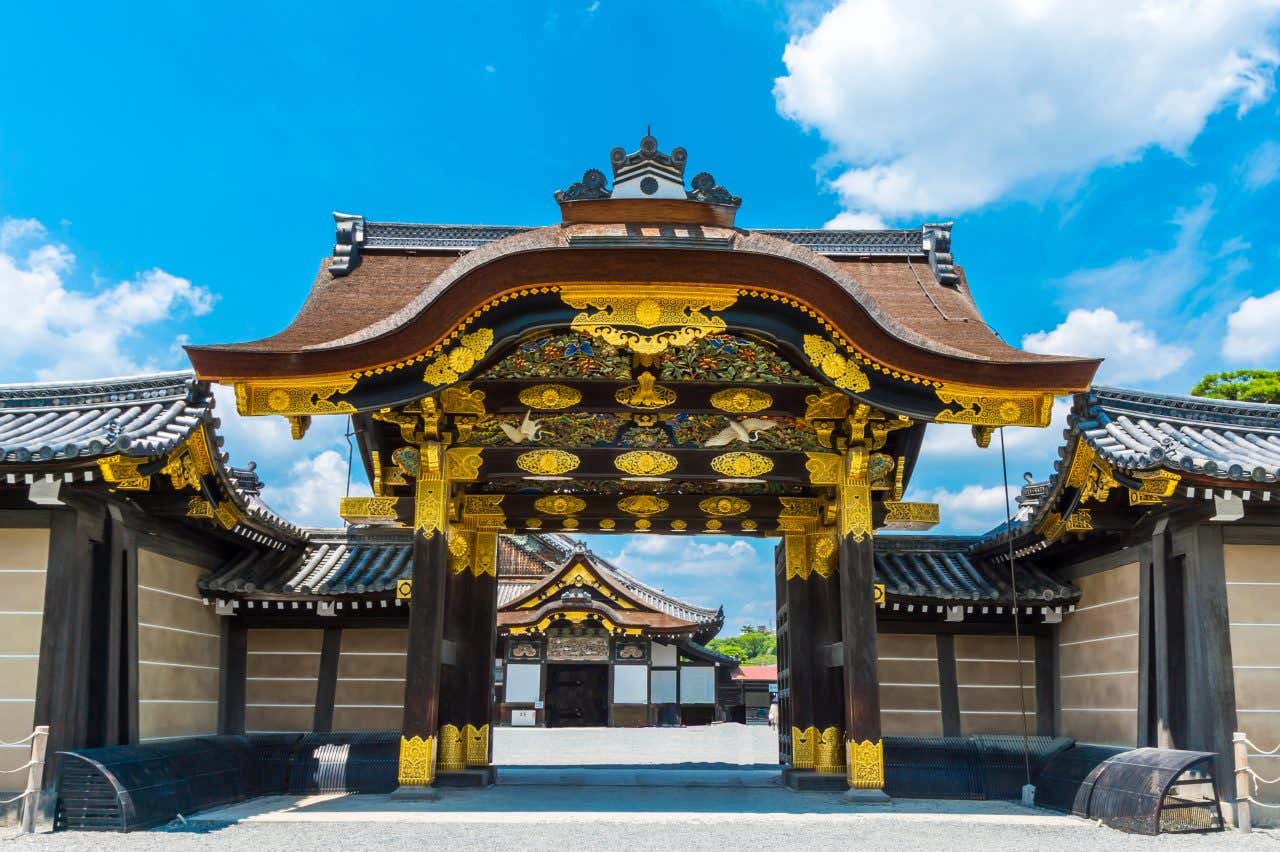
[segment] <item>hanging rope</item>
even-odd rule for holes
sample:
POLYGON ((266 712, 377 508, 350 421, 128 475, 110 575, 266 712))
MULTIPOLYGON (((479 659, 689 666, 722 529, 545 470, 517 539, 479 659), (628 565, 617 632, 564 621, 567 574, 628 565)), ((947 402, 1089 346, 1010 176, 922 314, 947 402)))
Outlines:
POLYGON ((1021 641, 1020 622, 1012 529, 1012 515, 1009 497, 1009 488, 1006 452, 1002 426, 999 430, 1006 516, 1006 535, 1008 543, 1008 555, 1013 616, 1015 636, 1020 708, 1021 712, 1023 753, 1026 784, 1031 785, 1029 746, 1029 736, 1026 717, 1027 711, 1025 696, 1023 657, 1021 641))
POLYGON ((345 438, 348 445, 348 461, 345 496, 350 496, 351 474, 353 459, 354 447, 351 439, 354 433, 353 427, 353 421, 349 417, 345 434, 345 438))

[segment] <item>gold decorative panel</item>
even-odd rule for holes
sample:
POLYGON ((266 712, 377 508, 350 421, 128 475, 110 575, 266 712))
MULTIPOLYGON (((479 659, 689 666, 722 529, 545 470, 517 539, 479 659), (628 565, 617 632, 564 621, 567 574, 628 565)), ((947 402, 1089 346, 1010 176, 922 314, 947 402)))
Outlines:
POLYGON ((397 777, 400 786, 429 786, 435 779, 435 752, 436 740, 434 736, 424 738, 417 736, 406 738, 402 736, 400 746, 397 777))
POLYGON ((807 452, 806 470, 810 473, 810 483, 814 485, 834 485, 838 483, 841 466, 841 456, 833 453, 807 452))
POLYGON ((678 465, 678 461, 675 457, 663 452, 648 450, 637 450, 622 454, 614 459, 614 464, 617 469, 630 475, 648 477, 661 476, 675 470, 678 465))
POLYGON ((393 497, 343 497, 340 501, 339 515, 346 521, 353 524, 362 524, 395 522, 397 518, 396 508, 397 498, 393 497))
POLYGON ((140 475, 138 467, 148 461, 144 458, 132 458, 121 455, 113 455, 108 457, 98 459, 97 463, 101 472, 104 481, 110 484, 113 490, 131 490, 146 491, 150 490, 151 481, 150 476, 140 475))
POLYGON ((711 468, 726 477, 735 478, 749 478, 761 476, 771 471, 774 465, 770 459, 760 454, 752 452, 732 452, 716 456, 710 463, 711 468))
POLYGON ((652 373, 644 371, 637 378, 637 384, 626 386, 615 392, 615 400, 620 404, 630 408, 645 410, 653 410, 672 405, 678 399, 675 390, 656 384, 656 380, 652 373))
POLYGON ((759 412, 769 408, 774 403, 771 395, 763 391, 752 388, 727 388, 711 395, 710 400, 712 406, 723 411, 738 414, 746 414, 759 412))
POLYGON ((464 736, 466 752, 466 763, 468 767, 480 767, 487 766, 489 761, 489 747, 490 729, 488 723, 478 727, 468 724, 464 728, 464 736))
POLYGON ((857 393, 870 389, 869 379, 853 359, 839 352, 836 343, 816 335, 804 335, 803 344, 805 353, 815 367, 823 373, 835 386, 857 393))
POLYGON ((479 472, 483 463, 482 448, 476 447, 449 447, 446 452, 446 478, 452 481, 475 481, 479 476, 479 472))
POLYGON ((531 474, 546 476, 562 475, 576 469, 580 464, 580 460, 577 455, 561 450, 546 449, 527 452, 517 458, 516 463, 519 468, 531 474))
POLYGON ((582 394, 577 389, 561 384, 538 384, 522 390, 518 396, 521 403, 530 408, 541 410, 558 410, 573 407, 581 402, 582 394))
POLYGON ((572 319, 571 327, 641 355, 654 355, 724 330, 728 327, 722 318, 703 312, 725 310, 737 300, 736 289, 698 285, 684 286, 652 286, 634 285, 623 288, 608 283, 604 285, 567 285, 561 288, 561 297, 566 304, 583 311, 572 319))
POLYGON ((457 726, 450 724, 443 724, 439 730, 437 769, 442 772, 458 772, 466 769, 466 758, 465 745, 462 731, 457 726))
POLYGON ((829 727, 820 732, 815 732, 816 743, 814 751, 814 770, 819 773, 834 774, 842 774, 845 769, 844 753, 842 732, 837 727, 829 727))
POLYGON ((849 739, 847 764, 849 785, 855 789, 881 789, 884 785, 884 760, 882 739, 873 743, 868 740, 857 742, 849 739))
POLYGON ((585 501, 578 497, 570 495, 556 494, 538 498, 534 503, 535 508, 544 514, 561 515, 572 515, 581 512, 586 505, 585 501))
POLYGON ((885 500, 884 505, 886 511, 884 521, 885 528, 895 530, 927 530, 938 524, 940 520, 939 504, 919 502, 908 502, 885 500))
POLYGON ((258 380, 235 383, 237 410, 241 415, 303 415, 352 413, 357 410, 351 403, 330 401, 335 394, 349 392, 356 386, 356 380, 346 375, 304 379, 282 380, 258 380))
POLYGON ((958 406, 957 410, 944 410, 938 413, 935 419, 940 422, 993 426, 1015 425, 1040 427, 1049 425, 1054 394, 1050 392, 1020 392, 950 384, 944 384, 934 392, 943 403, 958 406))
POLYGON ((751 506, 750 502, 740 497, 724 496, 705 498, 699 504, 699 509, 706 514, 721 517, 729 517, 742 514, 750 510, 751 506))
POLYGON ((651 516, 666 511, 670 505, 667 500, 651 495, 632 495, 619 500, 616 507, 629 514, 640 516, 651 516))

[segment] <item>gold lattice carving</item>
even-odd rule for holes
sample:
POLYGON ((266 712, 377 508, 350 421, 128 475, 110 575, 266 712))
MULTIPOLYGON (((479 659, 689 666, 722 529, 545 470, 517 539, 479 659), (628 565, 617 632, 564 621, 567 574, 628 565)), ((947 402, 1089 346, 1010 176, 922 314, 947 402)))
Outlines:
POLYGON ((356 386, 356 380, 346 375, 339 375, 287 380, 253 380, 235 383, 238 412, 242 415, 307 415, 355 413, 355 406, 344 401, 332 402, 333 396, 351 391, 356 386))
POLYGON ((804 335, 803 345, 806 356, 835 386, 857 393, 870 389, 869 379, 853 359, 838 351, 837 345, 831 341, 816 335, 804 335))
POLYGON ((650 450, 636 450, 619 455, 614 460, 614 464, 617 469, 632 476, 651 477, 661 476, 676 469, 678 461, 674 456, 662 452, 650 450))
POLYGON ((429 363, 424 372, 423 381, 433 385, 447 385, 455 383, 478 362, 483 359, 494 339, 493 330, 486 328, 480 328, 473 332, 460 336, 458 345, 442 353, 429 363))
POLYGON ((818 732, 814 725, 803 729, 792 725, 791 732, 791 764, 794 769, 811 769, 815 767, 818 732))
POLYGON ((617 508, 629 514, 642 517, 646 517, 658 514, 667 510, 670 505, 668 501, 657 496, 644 494, 646 495, 633 495, 620 499, 617 503, 617 508))
POLYGON ((623 288, 609 285, 567 285, 561 288, 561 297, 566 304, 583 311, 572 319, 571 327, 640 355, 654 355, 683 346, 708 335, 725 331, 727 326, 722 318, 703 312, 725 310, 737 300, 737 289, 698 285, 684 286, 631 286, 623 288))
POLYGON ((1092 509, 1078 508, 1066 519, 1066 530, 1074 532, 1085 532, 1093 530, 1092 513, 1092 509))
POLYGON ((532 409, 543 410, 558 410, 572 407, 578 405, 582 399, 582 393, 575 388, 562 384, 537 384, 519 391, 518 398, 522 404, 532 409))
POLYGON ((940 523, 940 510, 937 503, 907 502, 892 500, 884 500, 885 513, 884 522, 886 528, 897 530, 927 530, 940 523))
POLYGON ((758 477, 772 471, 774 464, 769 458, 758 453, 750 452, 731 452, 717 456, 711 460, 710 465, 713 470, 729 478, 749 478, 758 477))
POLYGON ((537 510, 545 514, 565 516, 577 514, 585 508, 587 502, 576 496, 560 494, 554 494, 541 497, 534 501, 534 505, 537 510))
POLYGON ((425 737, 415 736, 408 738, 402 736, 400 746, 397 779, 400 786, 429 786, 435 779, 435 762, 436 740, 434 736, 425 737))
POLYGON ((448 563, 451 573, 460 574, 470 569, 474 535, 473 531, 452 525, 447 533, 448 563))
POLYGON ((808 534, 809 566, 810 576, 816 574, 823 580, 833 577, 838 569, 837 551, 838 547, 834 528, 824 527, 808 534))
POLYGON ((843 774, 845 770, 845 763, 842 731, 835 727, 829 727, 819 732, 815 731, 816 741, 814 759, 814 770, 819 773, 834 774, 843 774))
POLYGON ((806 468, 810 476, 810 483, 814 485, 835 485, 839 481, 841 466, 841 456, 833 453, 811 452, 806 452, 807 457, 806 468))
POLYGON ((577 468, 581 464, 578 456, 562 450, 548 449, 525 452, 516 459, 516 463, 519 468, 531 474, 542 476, 555 476, 567 473, 577 468))
POLYGON ((704 499, 698 503, 699 509, 706 514, 719 517, 731 517, 743 514, 750 510, 751 506, 750 502, 740 497, 726 496, 718 496, 704 499))
POLYGON ((438 444, 426 443, 420 449, 420 463, 415 500, 415 529, 427 537, 437 533, 443 534, 446 530, 448 499, 448 486, 443 474, 440 458, 442 450, 438 444))
POLYGON ((865 448, 851 448, 846 455, 842 482, 837 487, 837 524, 840 536, 850 536, 859 541, 872 533, 872 514, 871 495, 868 478, 868 456, 865 448))
POLYGON ((452 724, 443 724, 439 730, 437 767, 440 772, 457 772, 466 769, 466 753, 463 733, 458 727, 452 724))
POLYGON ((151 478, 139 473, 138 467, 148 461, 144 458, 133 458, 120 455, 113 455, 108 457, 98 459, 97 463, 101 472, 103 480, 111 486, 111 490, 125 490, 150 491, 151 478))
POLYGON ((440 393, 440 407, 447 414, 483 417, 487 414, 484 404, 485 392, 478 390, 472 390, 466 382, 444 388, 440 393))
POLYGON ((478 447, 450 447, 446 452, 446 478, 452 481, 475 481, 479 476, 479 472, 483 463, 482 448, 478 447))
POLYGON ((395 522, 398 516, 396 510, 397 498, 390 496, 388 497, 343 497, 340 501, 339 515, 346 521, 353 524, 362 524, 395 522))
POLYGON ((771 395, 758 389, 738 387, 721 390, 711 394, 710 402, 713 407, 726 412, 737 414, 747 414, 759 412, 770 408, 773 404, 773 399, 771 395))
POLYGON ((627 386, 615 391, 615 400, 620 404, 630 408, 642 410, 653 410, 672 405, 678 397, 674 390, 657 384, 654 375, 644 370, 637 378, 637 384, 627 386))
POLYGON ((1159 504, 1173 495, 1181 478, 1180 474, 1162 470, 1146 472, 1136 472, 1131 475, 1142 483, 1138 490, 1131 489, 1128 491, 1129 505, 1159 504))
POLYGON ((817 393, 806 396, 806 410, 804 416, 805 421, 824 420, 841 420, 849 413, 851 401, 848 396, 837 390, 827 388, 819 390, 817 393))
POLYGON ((1054 394, 1050 392, 1020 392, 952 384, 944 384, 935 390, 937 396, 945 404, 959 406, 954 410, 944 410, 938 413, 935 418, 938 422, 967 424, 973 426, 998 426, 1015 425, 1041 427, 1049 425, 1054 394))
POLYGON ((213 505, 206 499, 202 497, 196 496, 188 500, 186 516, 190 518, 212 519, 215 517, 213 505))
POLYGON ((855 789, 882 789, 884 785, 884 764, 883 743, 881 739, 873 743, 865 739, 860 742, 849 740, 847 745, 848 755, 847 760, 849 786, 855 789))
POLYGON ((811 535, 817 527, 819 521, 820 505, 818 500, 813 498, 779 497, 778 531, 783 537, 784 553, 787 580, 796 579, 808 580, 813 566, 810 551, 811 535))
POLYGON ((464 728, 464 734, 466 753, 466 763, 468 767, 483 767, 489 764, 489 745, 490 729, 488 724, 484 724, 478 727, 468 724, 464 728))
POLYGON ((182 445, 169 454, 167 462, 161 469, 161 474, 168 476, 174 490, 192 489, 199 490, 201 486, 201 477, 214 474, 214 465, 203 429, 197 429, 182 445))
POLYGON ((223 528, 229 530, 234 529, 237 524, 241 521, 242 517, 238 509, 229 500, 216 505, 214 509, 214 517, 223 528))

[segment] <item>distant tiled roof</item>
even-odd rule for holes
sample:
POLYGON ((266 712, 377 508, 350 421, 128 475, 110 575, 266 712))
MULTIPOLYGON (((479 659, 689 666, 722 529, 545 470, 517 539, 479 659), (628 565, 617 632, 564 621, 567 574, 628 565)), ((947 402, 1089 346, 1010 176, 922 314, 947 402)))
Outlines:
POLYGON ((77 382, 37 383, 0 385, 0 463, 24 463, 86 459, 118 453, 140 456, 158 456, 180 445, 210 414, 214 400, 207 384, 195 382, 192 372, 178 372, 153 375, 77 382))
POLYGON ((738 680, 772 682, 777 682, 777 664, 772 665, 755 665, 740 666, 730 673, 731 680, 738 680))
MULTIPOLYGON (((469 251, 510 236, 532 230, 531 227, 507 226, 421 224, 365 221, 363 225, 363 249, 368 250, 430 250, 469 251)), ((827 256, 848 255, 925 255, 924 235, 920 229, 882 230, 752 229, 757 232, 800 245, 827 256)))
POLYGON ((1123 471, 1148 470, 1159 467, 1237 482, 1275 483, 1280 480, 1280 406, 1163 394, 1097 386, 1086 394, 1079 394, 1070 421, 1072 428, 1082 434, 1099 456, 1123 471))
MULTIPOLYGON (((955 605, 970 602, 1012 602, 1009 568, 968 552, 982 539, 962 536, 912 536, 882 535, 875 538, 875 565, 876 581, 885 584, 886 597, 955 605)), ((1016 563, 1018 602, 1057 606, 1078 599, 1081 593, 1072 585, 1059 580, 1024 558, 1016 563)))

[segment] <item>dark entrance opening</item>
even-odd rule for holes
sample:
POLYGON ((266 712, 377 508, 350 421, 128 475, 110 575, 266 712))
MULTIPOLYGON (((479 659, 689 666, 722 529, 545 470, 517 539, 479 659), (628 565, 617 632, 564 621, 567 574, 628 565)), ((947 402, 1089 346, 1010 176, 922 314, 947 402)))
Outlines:
POLYGON ((547 685, 545 691, 547 727, 573 727, 606 726, 608 722, 608 680, 609 666, 605 664, 548 664, 546 668, 547 685))

